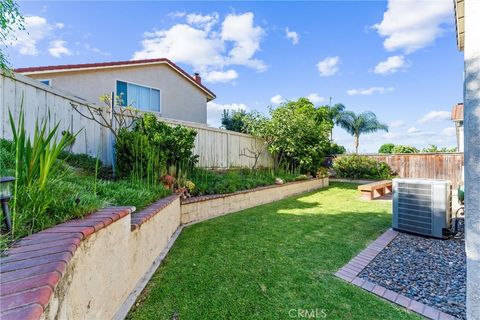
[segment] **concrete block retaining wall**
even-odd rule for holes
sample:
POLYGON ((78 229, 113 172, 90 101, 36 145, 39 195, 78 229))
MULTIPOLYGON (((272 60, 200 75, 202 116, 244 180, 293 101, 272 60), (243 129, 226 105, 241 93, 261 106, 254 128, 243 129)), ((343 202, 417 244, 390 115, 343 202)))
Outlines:
POLYGON ((281 185, 262 187, 251 190, 240 191, 232 194, 203 196, 199 197, 191 198, 182 201, 181 210, 181 220, 182 224, 186 224, 211 218, 264 204, 272 202, 294 195, 299 194, 328 186, 330 181, 327 177, 322 179, 315 179, 304 181, 293 182, 281 185))
POLYGON ((0 316, 1 320, 26 319, 101 319, 122 318, 126 313, 159 262, 159 258, 166 253, 180 231, 183 224, 192 223, 282 199, 294 195, 328 186, 328 178, 289 183, 284 185, 263 187, 227 195, 217 195, 186 199, 182 204, 179 197, 175 195, 159 200, 145 209, 133 214, 135 207, 115 207, 103 209, 83 219, 70 221, 24 238, 9 249, 5 256, 0 258, 0 316))

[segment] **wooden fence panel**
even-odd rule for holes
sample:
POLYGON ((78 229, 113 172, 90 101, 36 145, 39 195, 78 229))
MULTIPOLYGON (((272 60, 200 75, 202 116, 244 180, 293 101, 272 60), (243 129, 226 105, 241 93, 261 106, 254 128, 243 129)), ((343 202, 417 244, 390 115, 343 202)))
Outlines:
MULTIPOLYGON (((12 134, 9 122, 8 111, 9 109, 17 121, 23 99, 25 114, 25 123, 28 133, 32 136, 36 119, 40 121, 45 118, 50 119, 50 126, 60 121, 60 131, 67 130, 74 132, 81 130, 71 150, 75 153, 84 153, 94 156, 99 156, 105 164, 113 164, 112 136, 109 130, 102 127, 96 123, 83 117, 71 107, 70 103, 75 103, 85 114, 87 102, 77 98, 70 94, 56 88, 47 86, 37 81, 22 75, 15 74, 13 78, 0 74, 0 121, 1 127, 0 138, 12 139, 12 134)), ((205 125, 168 119, 161 119, 172 125, 182 125, 193 128, 197 133, 194 151, 199 157, 199 167, 211 168, 250 167, 255 163, 252 158, 241 154, 249 154, 247 149, 261 146, 263 142, 249 135, 220 129, 210 128, 205 125)), ((259 160, 258 165, 265 167, 273 167, 273 160, 270 154, 264 151, 259 160)))
POLYGON ((416 153, 414 154, 393 154, 389 155, 379 154, 365 154, 369 157, 379 161, 386 162, 401 178, 417 178, 440 179, 450 180, 454 188, 463 180, 463 172, 464 158, 463 153, 416 153))

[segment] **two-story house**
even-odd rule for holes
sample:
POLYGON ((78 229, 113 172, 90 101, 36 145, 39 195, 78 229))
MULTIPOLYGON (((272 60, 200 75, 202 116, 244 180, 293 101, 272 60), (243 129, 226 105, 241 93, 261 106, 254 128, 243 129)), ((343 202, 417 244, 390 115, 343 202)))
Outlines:
POLYGON ((100 96, 114 92, 117 96, 121 97, 122 105, 130 105, 138 109, 157 113, 160 116, 165 118, 206 124, 207 118, 207 102, 216 98, 215 94, 202 84, 200 75, 197 73, 192 76, 171 61, 165 58, 138 60, 82 64, 18 68, 15 72, 34 78, 44 83, 71 93, 77 97, 93 103, 98 103, 100 96))

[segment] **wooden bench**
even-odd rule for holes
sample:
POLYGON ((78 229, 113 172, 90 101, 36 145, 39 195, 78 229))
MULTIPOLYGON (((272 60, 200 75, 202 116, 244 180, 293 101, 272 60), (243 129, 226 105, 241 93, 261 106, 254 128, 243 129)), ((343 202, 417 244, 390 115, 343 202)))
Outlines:
POLYGON ((362 198, 372 200, 377 197, 380 197, 388 193, 392 193, 392 181, 388 180, 382 180, 384 181, 380 181, 362 185, 358 186, 358 190, 360 190, 362 198))

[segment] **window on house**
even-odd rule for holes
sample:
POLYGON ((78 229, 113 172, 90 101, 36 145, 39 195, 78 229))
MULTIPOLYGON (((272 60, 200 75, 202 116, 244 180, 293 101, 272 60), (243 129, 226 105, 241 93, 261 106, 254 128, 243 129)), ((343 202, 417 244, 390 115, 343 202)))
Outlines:
POLYGON ((51 85, 51 80, 49 79, 42 79, 38 81, 40 81, 40 82, 49 86, 51 85))
POLYGON ((157 112, 160 112, 160 90, 144 86, 134 84, 122 81, 117 81, 116 88, 117 86, 117 94, 120 98, 123 106, 131 105, 132 106, 139 109, 157 112))

